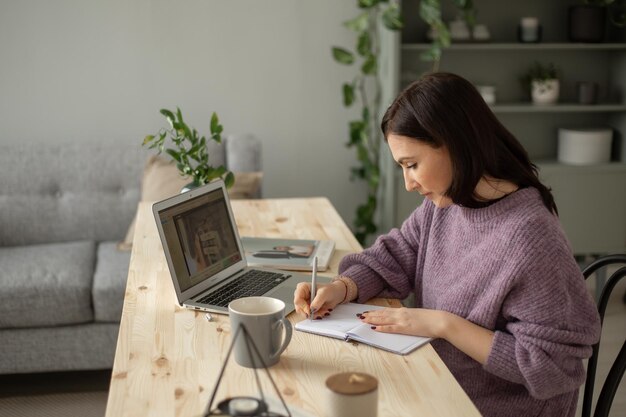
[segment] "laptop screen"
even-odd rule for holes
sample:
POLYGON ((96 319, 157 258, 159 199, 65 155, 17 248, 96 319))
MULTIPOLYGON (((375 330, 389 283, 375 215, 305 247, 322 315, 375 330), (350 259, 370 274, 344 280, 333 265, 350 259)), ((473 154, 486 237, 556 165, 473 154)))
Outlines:
POLYGON ((242 260, 242 255, 239 250, 222 188, 214 190, 159 212, 159 217, 179 286, 181 292, 186 290, 242 260))

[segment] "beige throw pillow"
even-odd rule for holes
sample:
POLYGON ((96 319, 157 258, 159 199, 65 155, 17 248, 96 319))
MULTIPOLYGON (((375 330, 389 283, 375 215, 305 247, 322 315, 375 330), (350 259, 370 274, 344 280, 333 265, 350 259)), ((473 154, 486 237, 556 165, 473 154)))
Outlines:
POLYGON ((228 189, 228 194, 231 199, 243 199, 258 198, 259 196, 261 184, 263 176, 263 172, 234 172, 235 181, 232 187, 228 189))
MULTIPOLYGON (((181 176, 174 162, 170 161, 158 156, 151 156, 145 164, 141 186, 141 201, 159 201, 178 194, 183 187, 191 182, 191 178, 186 178, 181 176)), ((258 197, 260 187, 262 179, 262 172, 241 172, 235 173, 235 184, 228 190, 230 198, 235 199, 258 197)), ((125 239, 117 245, 118 250, 122 250, 126 251, 131 249, 134 233, 136 218, 136 214, 127 232, 125 239)))

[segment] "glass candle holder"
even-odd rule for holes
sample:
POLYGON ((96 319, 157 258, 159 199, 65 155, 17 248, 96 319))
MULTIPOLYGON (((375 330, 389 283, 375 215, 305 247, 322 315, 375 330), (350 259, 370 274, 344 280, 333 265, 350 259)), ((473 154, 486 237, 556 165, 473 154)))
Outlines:
POLYGON ((525 17, 520 20, 518 27, 518 41, 524 43, 537 43, 541 41, 542 27, 539 22, 539 19, 535 17, 525 17))

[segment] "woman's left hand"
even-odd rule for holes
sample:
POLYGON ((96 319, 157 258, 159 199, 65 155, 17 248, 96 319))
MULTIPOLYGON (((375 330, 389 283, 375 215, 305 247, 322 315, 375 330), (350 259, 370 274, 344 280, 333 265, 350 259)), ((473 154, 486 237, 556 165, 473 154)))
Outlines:
POLYGON ((441 338, 445 332, 446 321, 451 313, 443 311, 417 308, 385 308, 361 313, 361 321, 375 327, 374 330, 387 333, 395 333, 412 335, 435 338, 441 338))
POLYGON ((374 310, 361 314, 361 321, 374 327, 377 332, 396 333, 443 339, 447 341, 460 350, 481 364, 486 364, 494 338, 494 331, 482 327, 468 320, 450 312, 418 308, 387 308, 379 310, 374 310))

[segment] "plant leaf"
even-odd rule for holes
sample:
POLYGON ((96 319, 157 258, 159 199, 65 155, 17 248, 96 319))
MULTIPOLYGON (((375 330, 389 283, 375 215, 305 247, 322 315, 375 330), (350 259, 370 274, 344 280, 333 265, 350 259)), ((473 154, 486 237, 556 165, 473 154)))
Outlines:
POLYGON ((363 8, 371 8, 377 5, 379 1, 380 0, 358 0, 358 7, 363 8))
POLYGON ((198 140, 197 139, 196 135, 193 135, 188 125, 183 122, 181 122, 181 127, 185 138, 187 138, 192 144, 196 142, 198 140))
POLYGON ((216 112, 213 112, 211 118, 210 125, 210 129, 211 133, 215 133, 216 132, 219 125, 219 120, 217 115, 216 112))
POLYGON ((401 18, 401 14, 397 3, 391 3, 389 7, 384 10, 382 16, 382 21, 386 28, 390 30, 396 31, 402 29, 403 23, 401 18))
POLYGON ((149 143, 153 140, 154 140, 155 136, 153 135, 147 135, 144 139, 142 145, 145 145, 149 143))
POLYGON ((344 106, 348 107, 352 105, 354 101, 354 88, 352 84, 344 83, 343 86, 343 98, 344 106))
POLYGON ((161 109, 160 112, 161 114, 165 116, 169 123, 171 127, 174 127, 175 117, 173 113, 169 110, 165 109, 161 109))
POLYGON ((172 149, 166 149, 166 151, 165 152, 171 156, 174 160, 180 163, 181 163, 181 160, 180 153, 172 149))
POLYGON ((361 68, 361 70, 364 74, 368 75, 372 75, 376 74, 377 70, 377 60, 375 55, 374 54, 370 54, 366 59, 361 68))
POLYGON ((360 143, 363 137, 363 132, 365 127, 362 121, 358 120, 359 121, 352 121, 349 123, 350 135, 350 140, 347 146, 349 147, 360 143))
POLYGON ((371 53, 370 48, 371 50, 371 40, 369 32, 365 31, 364 31, 359 35, 357 43, 357 49, 358 53, 362 56, 365 56, 371 53))
POLYGON ((213 171, 213 175, 216 177, 220 177, 225 174, 227 170, 226 169, 223 165, 221 165, 213 171))
POLYGON ((420 16, 427 24, 432 25, 434 22, 441 21, 441 15, 440 0, 421 0, 420 5, 419 12, 420 16))
POLYGON ((362 32, 367 30, 369 21, 369 12, 363 12, 355 18, 344 22, 343 25, 347 28, 356 32, 362 32))
POLYGON ((234 185, 235 181, 235 177, 233 173, 229 171, 226 175, 224 179, 225 184, 227 188, 231 188, 234 185))
POLYGON ((332 49, 332 53, 335 60, 340 63, 346 65, 350 65, 355 62, 354 61, 354 57, 353 53, 343 48, 337 47, 333 47, 332 49))

